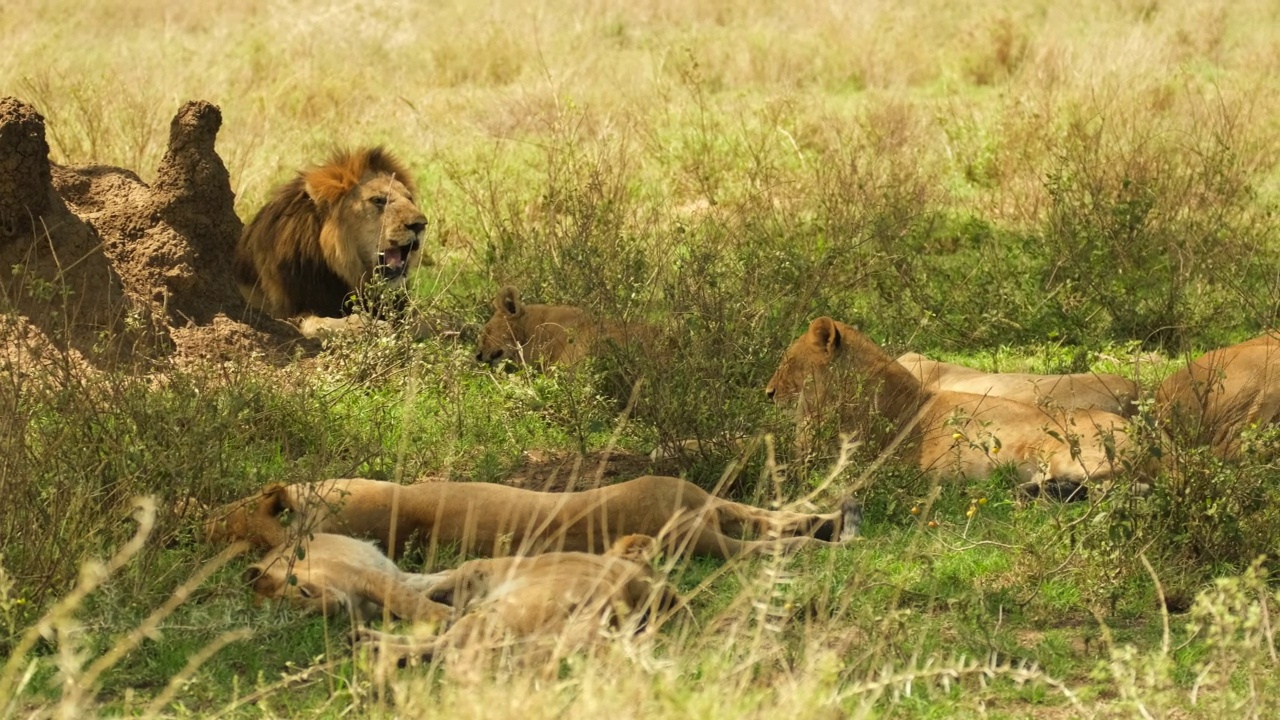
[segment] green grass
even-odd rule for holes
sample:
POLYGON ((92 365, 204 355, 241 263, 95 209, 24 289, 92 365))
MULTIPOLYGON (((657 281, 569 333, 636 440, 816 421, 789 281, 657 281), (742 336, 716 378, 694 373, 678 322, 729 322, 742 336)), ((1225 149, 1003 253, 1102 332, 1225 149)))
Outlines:
MULTIPOLYGON (((930 667, 990 662, 995 668, 1034 668, 1084 693, 1111 694, 1114 683, 1094 675, 1109 659, 1101 634, 1138 649, 1140 661, 1159 647, 1160 620, 1148 587, 1130 584, 1122 588, 1122 604, 1102 632, 1094 616, 1097 563, 1052 535, 1054 523, 1081 515, 1081 508, 1017 507, 995 491, 970 521, 963 516, 972 493, 948 488, 929 510, 940 526, 930 529, 902 503, 894 518, 870 514, 867 537, 845 548, 801 553, 792 558, 739 563, 694 594, 706 578, 723 571, 718 562, 703 560, 675 564, 670 579, 690 601, 691 613, 675 618, 655 640, 655 670, 629 651, 596 659, 604 665, 572 664, 562 671, 553 691, 569 707, 610 707, 631 697, 653 712, 747 712, 754 704, 791 709, 798 698, 776 690, 780 682, 800 683, 795 692, 845 697, 834 705, 852 711, 869 695, 864 686, 888 666, 918 677, 912 697, 901 696, 906 685, 890 683, 881 701, 890 715, 909 717, 968 716, 982 703, 1019 715, 1062 705, 1063 697, 1043 684, 958 679, 949 691, 924 679, 930 667), (622 689, 604 681, 601 672, 631 676, 622 689), (770 587, 768 568, 783 568, 787 583, 770 587), (755 623, 763 601, 770 609, 768 630, 755 623), (1125 610, 1130 601, 1146 605, 1142 611, 1125 610), (752 641, 763 630, 765 645, 752 641)), ((197 651, 224 631, 247 626, 253 639, 228 646, 200 670, 182 694, 181 711, 205 715, 262 689, 271 712, 285 714, 339 713, 349 707, 377 713, 370 694, 381 683, 362 660, 353 660, 346 638, 351 624, 344 618, 305 617, 278 606, 252 607, 248 590, 237 583, 243 561, 219 572, 165 623, 163 632, 128 655, 104 676, 99 701, 104 712, 139 708, 197 651), (316 663, 326 668, 294 690, 282 679, 316 663)), ((80 613, 88 657, 107 650, 211 552, 181 532, 164 547, 151 547, 85 604, 80 613)), ((1209 647, 1203 636, 1181 635, 1182 620, 1175 618, 1179 647, 1165 692, 1186 692, 1209 647)), ((459 679, 424 670, 399 672, 391 681, 398 686, 429 682, 435 695, 465 712, 479 700, 452 695, 459 679)), ((53 702, 60 696, 51 666, 42 666, 24 696, 27 703, 53 702)), ((402 697, 395 704, 412 713, 416 702, 402 697)), ((491 685, 480 680, 479 697, 492 697, 491 685)), ((37 657, 53 650, 41 644, 37 657)))

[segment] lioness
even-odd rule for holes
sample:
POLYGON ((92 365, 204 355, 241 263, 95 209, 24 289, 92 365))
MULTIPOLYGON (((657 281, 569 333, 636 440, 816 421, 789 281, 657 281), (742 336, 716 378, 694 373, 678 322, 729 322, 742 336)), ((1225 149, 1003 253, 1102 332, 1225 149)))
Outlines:
POLYGON ((451 603, 461 618, 442 635, 425 639, 390 635, 363 629, 360 640, 387 657, 402 658, 410 655, 429 659, 442 651, 490 651, 518 644, 554 654, 572 653, 600 639, 602 627, 621 627, 652 610, 671 607, 675 595, 657 581, 650 562, 660 548, 657 539, 643 535, 623 536, 603 555, 561 551, 532 557, 515 557, 469 561, 452 571, 442 573, 445 579, 431 590, 433 598, 451 603))
POLYGON ((504 360, 544 367, 554 364, 571 365, 591 355, 603 339, 624 343, 646 332, 641 327, 597 323, 587 311, 577 307, 564 305, 524 304, 517 289, 512 286, 504 286, 493 301, 494 313, 481 331, 476 357, 476 361, 492 365, 504 360))
POLYGON ((1064 409, 1096 409, 1129 417, 1135 412, 1138 393, 1137 383, 1117 375, 1102 373, 1082 373, 1058 375, 1047 375, 1023 373, 988 373, 964 366, 932 360, 918 353, 907 353, 897 358, 897 362, 907 368, 927 390, 944 390, 1007 398, 1033 405, 1044 405, 1064 409))
POLYGON ((870 451, 893 451, 899 459, 941 476, 986 477, 998 464, 1013 463, 1028 492, 1037 493, 1041 487, 1055 494, 1072 491, 1087 480, 1111 477, 1115 470, 1115 454, 1127 448, 1126 421, 1122 416, 1096 410, 1056 411, 1003 398, 925 388, 918 379, 853 327, 821 316, 791 345, 765 391, 775 402, 799 398, 800 413, 807 418, 837 417, 843 429, 855 429, 870 451))
MULTIPOLYGON (((1193 360, 1162 382, 1156 394, 1156 413, 1161 424, 1176 436, 1210 446, 1218 456, 1229 459, 1238 457, 1244 447, 1242 431, 1252 426, 1265 427, 1280 424, 1280 335, 1266 334, 1239 344, 1211 351, 1193 360)), ((1266 455, 1275 454, 1272 448, 1266 455)))
POLYGON ((360 620, 370 620, 380 616, 384 608, 394 616, 413 621, 446 622, 452 615, 451 607, 430 600, 427 592, 441 577, 404 573, 371 542, 341 535, 318 533, 278 545, 243 573, 244 580, 251 585, 258 598, 283 598, 306 609, 330 614, 345 606, 360 620))
POLYGON ((299 532, 328 532, 370 537, 398 557, 411 537, 436 543, 457 543, 462 551, 478 555, 533 554, 553 550, 603 552, 616 539, 631 532, 660 537, 669 551, 709 555, 725 558, 753 552, 793 548, 811 542, 831 544, 857 535, 861 509, 856 500, 847 498, 840 512, 817 514, 765 510, 717 498, 679 477, 645 476, 614 485, 580 492, 548 493, 488 483, 438 481, 406 485, 366 479, 340 479, 288 486, 273 485, 258 496, 223 507, 204 525, 205 536, 212 541, 243 539, 260 546, 277 547, 299 532), (287 529, 278 517, 288 509, 294 520, 287 529), (767 537, 773 531, 782 537, 776 540, 746 539, 748 535, 767 537))
POLYGON ((403 283, 413 253, 419 250, 427 221, 415 201, 412 181, 405 167, 381 147, 337 153, 326 164, 305 170, 281 187, 244 229, 235 250, 234 273, 239 288, 249 305, 279 319, 299 318, 303 335, 314 336, 361 325, 359 316, 351 316, 350 297, 360 292, 375 276, 394 286, 403 283))

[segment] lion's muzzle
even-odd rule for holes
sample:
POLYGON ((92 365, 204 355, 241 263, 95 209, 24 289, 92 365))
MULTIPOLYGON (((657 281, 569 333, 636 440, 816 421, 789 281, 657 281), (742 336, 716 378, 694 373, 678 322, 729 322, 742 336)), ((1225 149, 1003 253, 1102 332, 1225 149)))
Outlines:
POLYGON ((419 250, 421 246, 421 235, 425 228, 425 223, 410 223, 405 226, 415 233, 412 240, 405 244, 381 250, 378 254, 376 272, 382 279, 390 281, 400 278, 407 272, 411 253, 419 250))

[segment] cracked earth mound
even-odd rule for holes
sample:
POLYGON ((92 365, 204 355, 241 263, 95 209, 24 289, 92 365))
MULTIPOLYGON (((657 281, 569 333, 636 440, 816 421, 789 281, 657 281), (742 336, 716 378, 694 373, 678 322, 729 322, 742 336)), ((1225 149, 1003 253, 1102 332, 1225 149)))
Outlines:
POLYGON ((30 370, 42 367, 154 368, 167 362, 222 360, 253 356, 283 361, 301 341, 291 325, 251 315, 232 281, 231 258, 243 224, 235 213, 228 173, 214 147, 222 116, 217 107, 204 101, 187 102, 172 120, 167 151, 150 186, 131 170, 98 165, 64 167, 49 162, 44 119, 31 107, 13 97, 0 99, 0 312, 0 365, 30 370))

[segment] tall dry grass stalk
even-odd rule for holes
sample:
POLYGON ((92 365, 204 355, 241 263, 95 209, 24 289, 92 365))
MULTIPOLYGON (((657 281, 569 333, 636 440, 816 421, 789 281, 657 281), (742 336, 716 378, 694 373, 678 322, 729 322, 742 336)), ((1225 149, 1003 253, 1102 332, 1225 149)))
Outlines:
POLYGON ((770 617, 760 613, 762 599, 776 595, 778 584, 770 562, 746 578, 739 596, 715 621, 699 627, 632 639, 613 637, 607 646, 536 673, 505 670, 450 674, 450 682, 440 683, 429 674, 406 672, 390 678, 391 708, 405 717, 449 716, 497 718, 603 714, 625 718, 673 715, 724 716, 779 714, 804 718, 877 717, 886 711, 906 714, 940 700, 960 712, 1015 711, 1006 693, 1017 688, 1035 698, 1045 713, 1065 712, 1074 717, 1210 717, 1219 712, 1239 712, 1244 717, 1266 717, 1278 708, 1273 696, 1275 639, 1267 620, 1279 598, 1258 584, 1257 575, 1223 581, 1199 597, 1191 621, 1178 630, 1187 640, 1209 638, 1216 652, 1195 666, 1196 681, 1189 687, 1174 676, 1174 649, 1166 645, 1147 650, 1116 641, 1104 622, 1101 626, 1108 654, 1088 692, 1081 678, 1060 678, 1033 663, 996 653, 975 658, 941 649, 902 656, 879 644, 860 652, 877 628, 842 620, 797 622, 786 613, 770 617), (772 642, 760 643, 761 633, 778 635, 772 642))
MULTIPOLYGON (((5 698, 4 718, 26 713, 20 699, 25 686, 47 661, 28 656, 42 638, 56 646, 55 664, 61 677, 60 698, 56 704, 41 709, 36 715, 63 718, 84 718, 97 710, 96 694, 103 674, 146 639, 155 638, 163 621, 215 572, 248 548, 244 543, 233 544, 207 563, 174 590, 169 599, 142 622, 112 643, 107 651, 95 658, 91 657, 83 628, 76 615, 88 597, 137 556, 154 530, 157 510, 154 498, 139 498, 134 516, 138 526, 133 537, 106 562, 88 561, 81 566, 80 576, 74 588, 59 600, 38 620, 23 631, 0 671, 0 698, 5 698)), ((247 632, 240 630, 225 634, 203 651, 192 657, 187 666, 154 701, 147 711, 149 716, 160 712, 180 687, 183 678, 191 675, 220 648, 233 641, 247 638, 247 632)))

